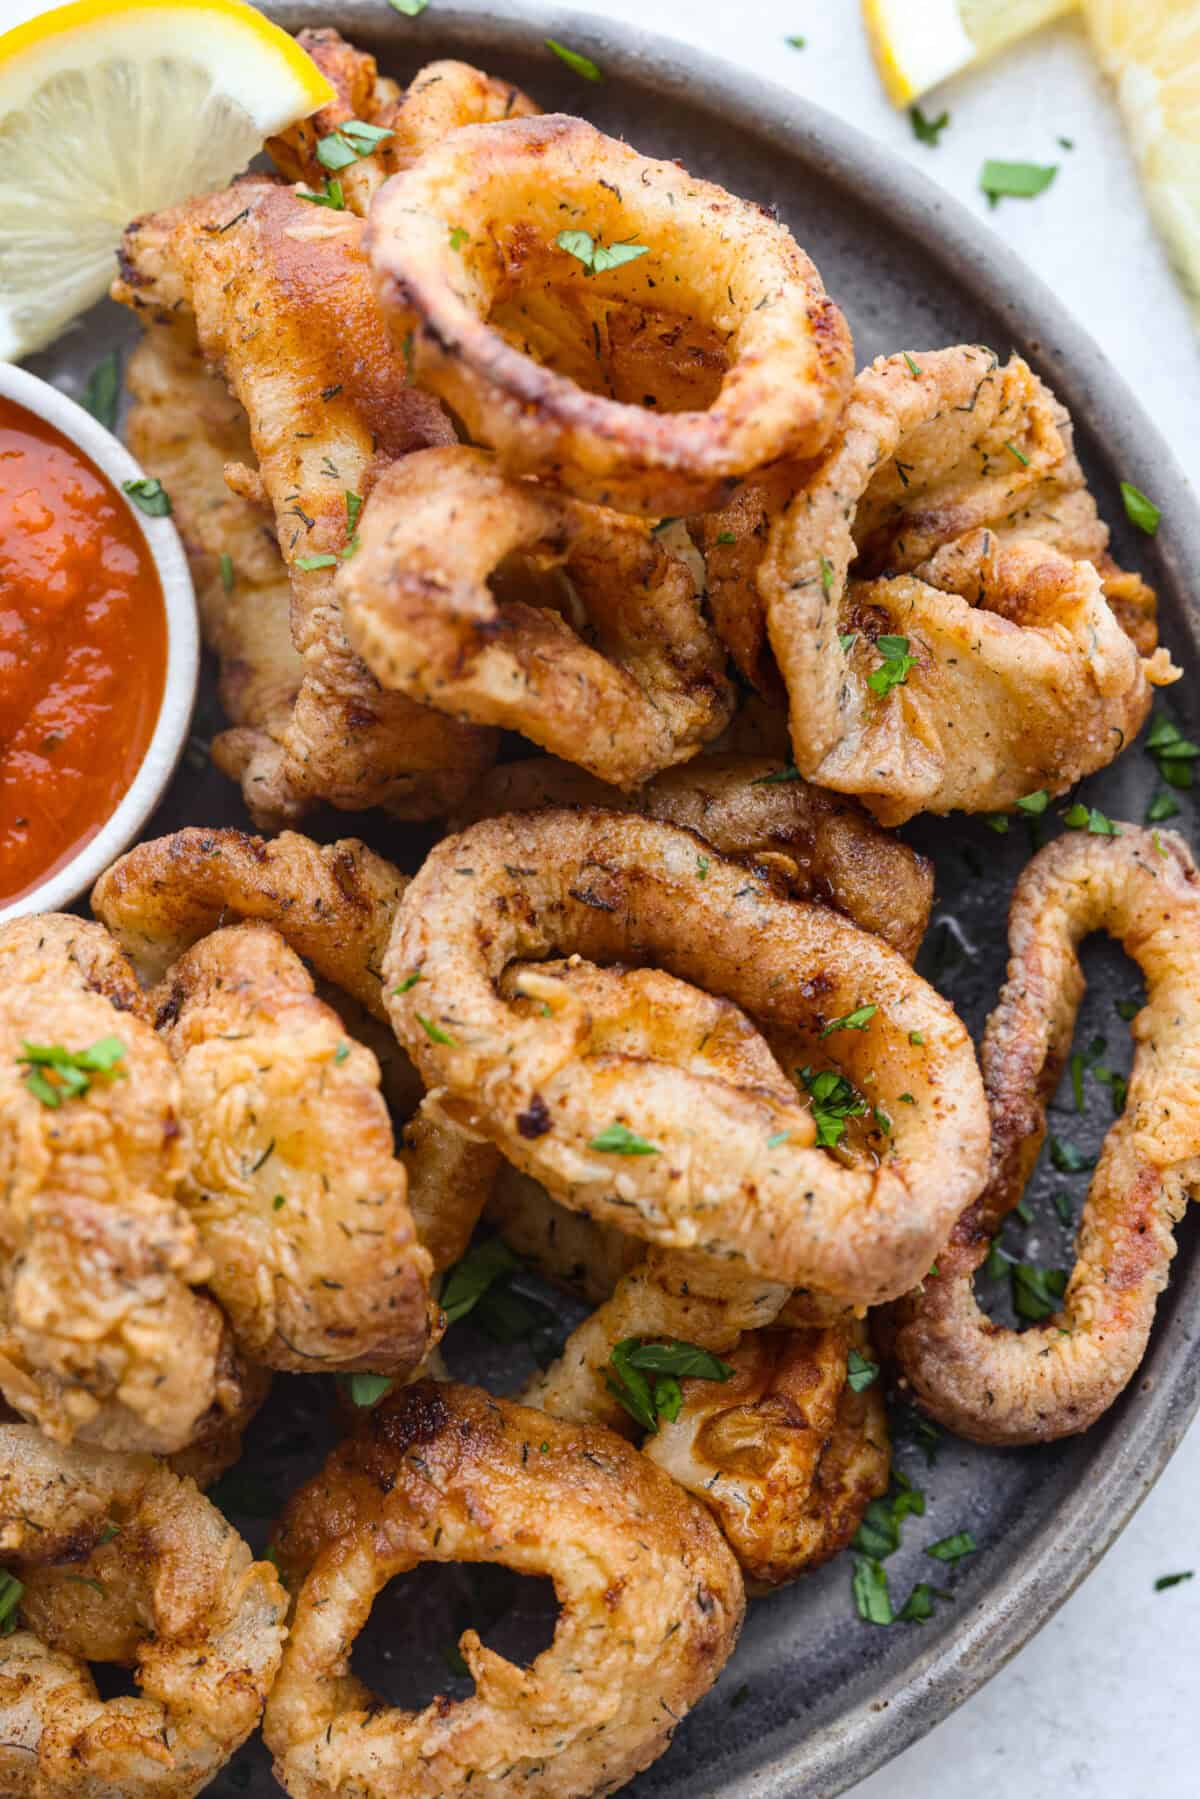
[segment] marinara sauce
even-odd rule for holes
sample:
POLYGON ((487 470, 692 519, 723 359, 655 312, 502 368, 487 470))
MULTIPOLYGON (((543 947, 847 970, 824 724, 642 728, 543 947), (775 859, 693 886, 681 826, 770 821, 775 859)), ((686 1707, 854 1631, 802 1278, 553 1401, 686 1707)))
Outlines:
POLYGON ((166 612, 157 571, 126 500, 69 439, 19 405, 0 397, 0 904, 13 900, 61 865, 105 824, 137 772, 156 725, 164 687, 167 650, 166 612))

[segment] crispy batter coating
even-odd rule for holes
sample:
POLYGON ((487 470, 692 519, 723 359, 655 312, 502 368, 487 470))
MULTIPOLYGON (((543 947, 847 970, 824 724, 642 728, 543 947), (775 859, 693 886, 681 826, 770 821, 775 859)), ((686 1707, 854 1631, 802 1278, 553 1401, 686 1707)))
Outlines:
POLYGON ((150 1457, 54 1447, 29 1426, 0 1425, 0 1553, 24 1584, 18 1631, 0 1640, 0 1784, 5 1794, 40 1799, 187 1799, 205 1788, 255 1726, 281 1657, 287 1599, 271 1564, 253 1561, 246 1544, 196 1489, 150 1457), (116 1662, 134 1668, 139 1694, 101 1702, 87 1662, 116 1662))
POLYGON ((281 174, 322 192, 328 171, 316 155, 318 141, 349 120, 359 120, 391 133, 371 152, 339 171, 346 207, 365 218, 372 198, 387 177, 405 167, 460 126, 535 114, 541 110, 518 88, 464 63, 441 59, 422 68, 404 91, 386 77, 379 77, 374 57, 346 42, 334 29, 301 30, 296 39, 335 87, 337 99, 265 144, 281 174))
POLYGON ((1111 1405, 1138 1368, 1175 1249, 1173 1229, 1200 1180, 1200 873, 1181 838, 1124 824, 1118 839, 1068 834, 1039 851, 1019 880, 1011 909, 1009 977, 984 1037, 983 1062, 992 1113, 993 1141, 989 1185, 961 1219, 931 1278, 897 1308, 895 1353, 924 1409, 958 1433, 990 1444, 1044 1441, 1085 1430, 1111 1405), (992 1324, 975 1301, 972 1281, 1002 1220, 1018 1201, 1046 1132, 1046 1110, 1067 1058, 1084 982, 1078 958, 1079 943, 1098 929, 1121 942, 1145 975, 1148 1001, 1132 1025, 1136 1048, 1124 1111, 1108 1132, 1089 1190, 1077 1240, 1076 1259, 1059 1313, 1019 1333, 992 1324))
MULTIPOLYGON (((722 858, 688 831, 638 818, 583 811, 517 815, 479 824, 437 846, 404 895, 384 963, 386 999, 396 1030, 449 1116, 484 1134, 561 1201, 652 1241, 741 1259, 750 1273, 790 1286, 811 1285, 856 1303, 880 1303, 919 1280, 958 1213, 957 1195, 975 1196, 986 1169, 987 1108, 969 1040, 953 1010, 893 951, 824 908, 780 898, 754 872, 722 858), (871 1094, 875 1133, 848 1166, 814 1146, 812 1115, 786 1080, 725 1080, 689 1063, 687 1014, 654 1012, 642 1025, 659 1036, 660 1056, 629 1056, 563 982, 525 970, 517 988, 542 1004, 526 1011, 496 987, 506 965, 557 954, 604 962, 652 963, 745 1009, 759 1026, 871 1094), (858 1029, 837 1022, 866 1007, 858 1029)), ((707 1029, 706 1006, 698 994, 693 1050, 707 1029)))
POLYGON ((886 1492, 890 1474, 890 1449, 885 1406, 876 1384, 858 1394, 847 1383, 848 1349, 870 1349, 864 1326, 847 1323, 823 1327, 748 1332, 726 1357, 735 1370, 729 1381, 683 1380, 684 1404, 676 1420, 661 1419, 658 1433, 642 1444, 643 1452, 707 1505, 716 1517, 747 1578, 757 1589, 779 1586, 830 1559, 849 1544, 870 1501, 886 1492))
POLYGON ((738 1568, 706 1511, 625 1442, 602 1429, 567 1425, 527 1408, 457 1385, 423 1383, 393 1395, 360 1419, 357 1431, 288 1506, 276 1552, 297 1597, 284 1662, 269 1703, 263 1730, 281 1782, 294 1799, 327 1799, 353 1791, 368 1799, 401 1791, 417 1799, 456 1794, 562 1799, 613 1789, 663 1753, 681 1716, 708 1690, 734 1647, 745 1606, 738 1568), (467 1631, 459 1645, 475 1681, 475 1693, 457 1704, 440 1697, 417 1715, 383 1706, 348 1670, 349 1649, 378 1591, 393 1576, 430 1561, 498 1561, 523 1573, 553 1577, 561 1609, 553 1644, 526 1669, 516 1668, 467 1631))
POLYGON ((854 801, 818 789, 766 757, 705 754, 680 769, 666 771, 634 793, 625 796, 566 763, 545 757, 500 764, 483 776, 453 822, 457 829, 486 816, 567 806, 584 806, 629 811, 694 830, 724 856, 742 859, 770 872, 794 898, 826 903, 913 960, 924 936, 933 900, 933 864, 881 828, 854 801))
MULTIPOLYGON (((228 1409, 239 1403, 237 1371, 230 1361, 227 1327, 217 1307, 197 1290, 211 1275, 211 1264, 179 1199, 190 1152, 176 1073, 150 1024, 131 968, 101 927, 64 915, 44 915, 0 925, 0 1275, 0 1390, 11 1405, 63 1444, 77 1438, 111 1447, 171 1452, 189 1443, 209 1408, 228 1409), (95 1072, 80 1091, 39 1097, 26 1056, 30 1045, 78 1053, 114 1037, 121 1048, 110 1073, 95 1072)), ((42 1075, 57 1093, 54 1071, 42 1075)))
POLYGON ((609 1298, 618 1281, 645 1258, 645 1241, 628 1235, 613 1224, 605 1224, 572 1211, 553 1201, 540 1184, 501 1159, 496 1178, 487 1198, 484 1215, 512 1250, 541 1275, 598 1305, 609 1298))
MULTIPOLYGON (((789 693, 796 766, 821 785, 858 794, 884 823, 899 823, 919 811, 996 810, 1039 788, 1058 793, 1108 762, 1143 724, 1152 687, 1178 677, 1164 650, 1144 660, 1108 606, 1096 568, 1052 547, 1044 480, 1074 455, 1060 428, 1062 410, 1019 358, 1001 369, 987 350, 967 348, 881 359, 859 376, 839 437, 777 522, 759 576, 771 642, 789 693), (913 664, 881 692, 870 684, 895 661, 900 639, 913 664)), ((1092 543, 1104 538, 1097 520, 1092 543)))
MULTIPOLYGON (((93 908, 120 943, 147 984, 161 980, 169 966, 191 946, 222 925, 248 919, 271 925, 327 981, 354 1000, 370 1018, 388 1021, 381 986, 384 953, 407 877, 356 839, 322 846, 298 833, 284 832, 270 841, 233 830, 206 831, 192 828, 136 845, 101 877, 91 896, 93 908)), ((426 1097, 405 1126, 400 1157, 408 1173, 408 1199, 420 1242, 428 1249, 438 1270, 450 1265, 465 1248, 491 1186, 499 1158, 495 1149, 464 1134, 426 1097)), ((407 1104, 417 1080, 408 1078, 407 1058, 399 1051, 389 1089, 407 1104)))
POLYGON ((504 475, 489 454, 464 445, 419 453, 393 465, 376 485, 361 522, 362 547, 339 574, 338 587, 351 640, 382 685, 474 723, 509 727, 621 788, 637 785, 666 767, 686 760, 723 730, 735 707, 722 647, 704 618, 691 575, 640 522, 504 475), (558 574, 563 582, 547 604, 539 604, 534 582, 558 574), (488 583, 504 567, 513 597, 501 600, 488 583))
POLYGON ((210 1284, 247 1356, 272 1367, 302 1372, 362 1369, 401 1375, 420 1364, 434 1339, 429 1293, 430 1258, 417 1241, 408 1205, 406 1171, 397 1157, 374 1054, 345 1035, 341 1017, 314 995, 312 979, 278 932, 264 924, 241 924, 209 934, 176 961, 150 998, 160 1030, 179 1069, 183 1114, 194 1147, 181 1193, 214 1266, 210 1284))
POLYGON ((376 197, 366 235, 378 287, 398 339, 412 331, 416 374, 463 419, 471 436, 494 447, 507 470, 542 476, 582 498, 652 517, 701 509, 726 499, 737 479, 783 455, 814 455, 830 437, 853 377, 850 331, 811 263, 784 227, 760 209, 668 163, 646 158, 575 117, 554 115, 464 128, 434 146, 376 197), (585 233, 593 245, 637 244, 647 253, 594 270, 556 242, 563 231, 585 233), (665 392, 632 383, 649 368, 663 370, 665 392))
POLYGON ((380 689, 347 641, 333 577, 353 536, 356 502, 366 498, 382 467, 416 449, 454 441, 454 430, 437 402, 408 385, 404 359, 389 346, 360 245, 361 223, 351 215, 305 204, 290 188, 251 175, 230 188, 134 223, 126 232, 114 296, 155 320, 190 307, 204 357, 224 375, 246 414, 259 473, 240 484, 268 501, 293 591, 291 630, 305 673, 284 741, 283 777, 295 794, 350 810, 379 805, 407 818, 435 816, 468 789, 473 776, 495 755, 493 738, 380 689))
POLYGON ((308 802, 287 783, 283 746, 303 676, 303 663, 292 642, 290 624, 291 585, 270 520, 262 507, 227 484, 226 465, 254 466, 245 412, 220 375, 207 369, 187 318, 172 325, 149 323, 127 366, 126 382, 132 398, 125 436, 134 454, 167 488, 194 580, 204 642, 221 660, 217 694, 233 728, 217 735, 212 745, 213 761, 239 783, 254 821, 266 827, 300 815, 308 802))

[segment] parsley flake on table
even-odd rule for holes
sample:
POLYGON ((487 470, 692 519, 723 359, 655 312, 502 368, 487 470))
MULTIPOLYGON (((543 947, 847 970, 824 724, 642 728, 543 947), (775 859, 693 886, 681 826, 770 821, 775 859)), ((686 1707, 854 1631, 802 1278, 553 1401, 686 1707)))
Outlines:
POLYGON ((1058 165, 1041 165, 1032 163, 988 159, 984 162, 980 175, 980 187, 993 207, 1004 197, 1031 199, 1043 193, 1054 181, 1058 172, 1058 165))
MULTIPOLYGON (((1200 755, 1200 745, 1184 737, 1178 726, 1160 713, 1153 720, 1145 742, 1146 751, 1154 759, 1161 777, 1169 786, 1182 790, 1190 789, 1193 781, 1192 764, 1200 755)), ((1165 811, 1161 816, 1165 818, 1174 815, 1165 811)))
POLYGON ((1041 1268, 1033 1264, 1014 1262, 1009 1269, 1013 1304, 1018 1316, 1030 1322, 1038 1322, 1058 1311, 1060 1301, 1066 1289, 1068 1278, 1066 1270, 1041 1268))
POLYGON ((1127 517, 1141 532, 1152 536, 1156 534, 1161 518, 1161 511, 1148 497, 1132 484, 1122 481, 1120 489, 1127 517))
POLYGON ((1117 837, 1122 834, 1120 827, 1098 808, 1086 806, 1076 801, 1063 816, 1063 821, 1068 829, 1085 830, 1090 834, 1101 836, 1117 837))
POLYGON ((977 1551, 977 1545, 975 1539, 969 1530, 963 1530, 940 1540, 926 1547, 925 1554, 946 1564, 952 1564, 977 1551))
POLYGON ((881 1626, 890 1625, 894 1620, 888 1585, 887 1573, 880 1562, 870 1557, 859 1555, 854 1558, 854 1570, 852 1578, 852 1591, 859 1617, 869 1623, 881 1626))
POLYGON ((1095 1164, 1095 1159, 1087 1157, 1070 1142, 1051 1135, 1049 1146, 1051 1163, 1057 1171, 1067 1173, 1076 1173, 1090 1170, 1095 1164))
POLYGON ((113 350, 96 364, 92 371, 79 401, 89 413, 110 432, 115 428, 120 387, 120 363, 117 351, 113 350))
POLYGON ((367 1373, 354 1373, 345 1377, 345 1389, 351 1401, 356 1407, 371 1408, 390 1391, 394 1383, 391 1377, 382 1375, 367 1373))
POLYGON ((918 141, 932 147, 938 147, 941 134, 950 124, 950 113, 944 109, 936 118, 929 118, 918 104, 909 108, 909 117, 913 132, 918 141))
POLYGON ((1160 1576, 1154 1581, 1154 1591, 1159 1592, 1167 1590, 1194 1578, 1194 1570, 1187 1570, 1160 1576))

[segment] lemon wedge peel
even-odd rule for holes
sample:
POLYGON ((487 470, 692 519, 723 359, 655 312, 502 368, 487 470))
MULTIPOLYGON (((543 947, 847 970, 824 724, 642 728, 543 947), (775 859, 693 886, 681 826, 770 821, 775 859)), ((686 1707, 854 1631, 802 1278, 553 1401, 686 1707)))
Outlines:
POLYGON ((1079 0, 862 0, 863 20, 884 87, 895 106, 906 107, 947 78, 1077 7, 1079 0))

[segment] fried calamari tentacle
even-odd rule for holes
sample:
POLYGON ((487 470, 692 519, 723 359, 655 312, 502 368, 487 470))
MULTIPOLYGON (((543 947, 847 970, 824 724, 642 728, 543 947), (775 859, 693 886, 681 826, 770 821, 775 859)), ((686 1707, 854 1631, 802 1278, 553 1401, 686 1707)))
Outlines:
POLYGON ((780 898, 751 870, 720 857, 692 833, 639 818, 584 811, 517 815, 482 823, 436 847, 405 893, 385 960, 386 1002, 398 1033, 448 1115, 485 1135, 562 1202, 670 1248, 698 1248, 744 1261, 748 1272, 866 1304, 897 1296, 922 1275, 958 1213, 979 1189, 986 1167, 987 1110, 969 1039, 950 1007, 895 952, 826 909, 780 898), (561 983, 524 971, 518 987, 542 1003, 530 1014, 497 987, 506 965, 556 954, 607 962, 652 963, 745 1009, 768 1036, 835 1068, 821 1087, 847 1085, 846 1107, 874 1118, 871 1152, 844 1165, 813 1143, 813 1117, 786 1080, 726 1080, 688 1061, 686 1015, 647 1021, 662 1032, 663 1057, 623 1054, 561 983))
POLYGON ((984 1037, 983 1062, 994 1125, 990 1182, 938 1256, 937 1273, 897 1308, 894 1348, 905 1375, 924 1409, 961 1435, 989 1443, 1046 1441, 1087 1429, 1123 1390, 1139 1364, 1174 1252, 1173 1228, 1200 1182, 1200 876, 1181 838, 1124 825, 1118 838, 1066 835, 1038 853, 1019 880, 1011 911, 1009 977, 984 1037), (1145 974, 1148 1001, 1133 1024, 1135 1053, 1124 1111, 1108 1132, 1089 1190, 1061 1312, 1019 1334, 989 1322, 976 1303, 971 1282, 1001 1221, 1019 1200, 1046 1133, 1046 1109, 1064 1065, 1084 984, 1077 953, 1082 939, 1100 929, 1120 941, 1145 974))
POLYGON ((536 114, 540 109, 516 87, 459 61, 441 60, 423 67, 404 91, 378 73, 374 57, 346 42, 334 29, 300 31, 297 39, 335 88, 338 99, 268 142, 265 147, 282 174, 322 193, 329 170, 318 154, 318 142, 350 121, 361 121, 389 134, 371 151, 338 170, 346 207, 365 218, 374 195, 388 176, 406 167, 460 126, 536 114))
POLYGON ((0 1779, 5 1793, 39 1799, 188 1799, 205 1788, 257 1723, 281 1657, 287 1599, 271 1564, 254 1561, 245 1543, 195 1487, 147 1456, 123 1456, 51 1446, 30 1427, 0 1425, 0 1554, 25 1584, 20 1607, 21 1628, 0 1641, 0 1779), (135 1670, 138 1696, 100 1701, 87 1662, 118 1662, 135 1670))
POLYGON ((967 348, 879 360, 859 376, 838 438, 778 521, 759 575, 773 648, 789 692, 796 765, 821 785, 859 794, 882 821, 897 824, 920 810, 995 810, 1041 788, 1056 793, 1108 762, 1141 725, 1150 706, 1150 687, 1176 678, 1165 651, 1145 661, 1116 621, 1094 567, 1048 545, 1034 526, 1020 535, 1020 512, 1043 502, 1042 484, 1071 454, 1059 428, 1061 408, 1018 359, 1002 370, 986 350, 967 348))
POLYGON ((285 1514, 276 1554, 297 1598, 284 1661, 267 1709, 264 1731, 282 1785, 298 1799, 319 1799, 354 1789, 368 1799, 401 1790, 424 1799, 461 1793, 568 1799, 615 1787, 663 1753, 681 1716, 708 1690, 734 1647, 744 1610, 742 1583, 735 1563, 707 1512, 622 1440, 601 1429, 565 1425, 540 1413, 462 1386, 423 1384, 394 1395, 372 1410, 285 1514), (561 1609, 553 1643, 527 1669, 517 1669, 468 1631, 459 1639, 476 1691, 458 1704, 439 1697, 421 1714, 389 1709, 347 1671, 347 1651, 385 1582, 425 1561, 498 1561, 522 1573, 553 1577, 561 1609))
POLYGON ((311 805, 322 799, 345 810, 380 805, 402 817, 431 817, 449 808, 495 754, 494 738, 380 689, 347 641, 333 577, 353 542, 357 511, 383 467, 413 450, 455 441, 453 427, 436 401, 408 385, 404 359, 390 347, 360 246, 362 224, 351 215, 306 205, 286 186, 248 176, 229 189, 135 223, 126 234, 115 297, 150 316, 176 316, 175 294, 191 309, 203 355, 223 375, 245 411, 261 483, 293 587, 292 635, 305 674, 284 740, 283 778, 311 805))
POLYGON ((511 728, 619 787, 630 787, 689 757, 723 730, 735 706, 722 649, 703 616, 691 576, 643 524, 505 476, 487 453, 466 446, 426 451, 395 464, 378 482, 363 514, 360 549, 338 576, 350 639, 382 685, 474 723, 511 728), (559 571, 570 585, 554 597, 571 600, 583 616, 568 620, 551 604, 538 604, 533 580, 559 571), (499 600, 488 581, 504 564, 513 597, 499 600))
POLYGON ((231 829, 187 829, 136 845, 102 874, 91 895, 91 905, 148 986, 156 982, 185 950, 219 926, 249 920, 274 925, 292 949, 377 1018, 387 1017, 380 990, 383 956, 407 877, 355 838, 323 846, 298 833, 285 832, 269 840, 231 829))
POLYGON ((190 1151, 176 1073, 150 1025, 132 970, 103 928, 61 914, 16 920, 0 927, 0 1273, 0 1391, 12 1406, 62 1443, 75 1437, 112 1447, 170 1452, 188 1444, 209 1407, 237 1404, 237 1380, 227 1363, 228 1329, 214 1303, 195 1290, 208 1279, 212 1267, 179 1200, 190 1151))
POLYGON ((175 962, 151 997, 164 1039, 179 1069, 183 1114, 194 1148, 181 1193, 214 1265, 210 1283, 247 1355, 272 1367, 310 1373, 315 1368, 405 1374, 421 1363, 433 1339, 429 1292, 430 1259, 415 1238, 404 1167, 395 1155, 392 1131, 373 1053, 345 1037, 341 1017, 314 995, 312 979, 278 933, 267 925, 243 924, 212 932, 175 962))
POLYGON ((583 498, 649 516, 698 510, 721 501, 744 474, 784 455, 812 455, 827 442, 851 383, 850 333, 810 262, 784 227, 755 207, 669 163, 650 160, 576 118, 555 116, 464 128, 431 149, 378 195, 368 225, 368 244, 383 304, 399 337, 412 331, 415 371, 515 473, 541 475, 583 498), (671 388, 667 405, 646 406, 647 386, 621 393, 616 378, 621 361, 640 375, 644 357, 621 348, 624 340, 640 341, 653 362, 665 361, 671 388), (674 356, 681 332, 692 339, 681 371, 674 356), (596 331, 579 334, 581 308, 596 331))
POLYGON ((244 411, 221 377, 208 370, 185 320, 171 325, 150 322, 127 367, 126 381, 133 400, 125 436, 136 458, 167 488, 193 576, 205 644, 220 658, 218 696, 233 728, 219 734, 212 744, 213 761, 242 785, 244 799, 255 821, 267 827, 301 814, 306 802, 286 782, 282 748, 303 676, 303 665, 290 636, 291 587, 271 523, 260 507, 231 489, 226 480, 226 464, 254 464, 244 411))
POLYGON ((482 778, 454 821, 457 827, 500 814, 574 805, 629 811, 695 831, 724 856, 744 859, 778 877, 792 897, 826 903, 913 960, 926 930, 933 897, 932 862, 877 826, 854 801, 822 791, 768 758, 707 754, 676 770, 668 770, 632 794, 622 795, 568 764, 543 757, 499 764, 482 778))

